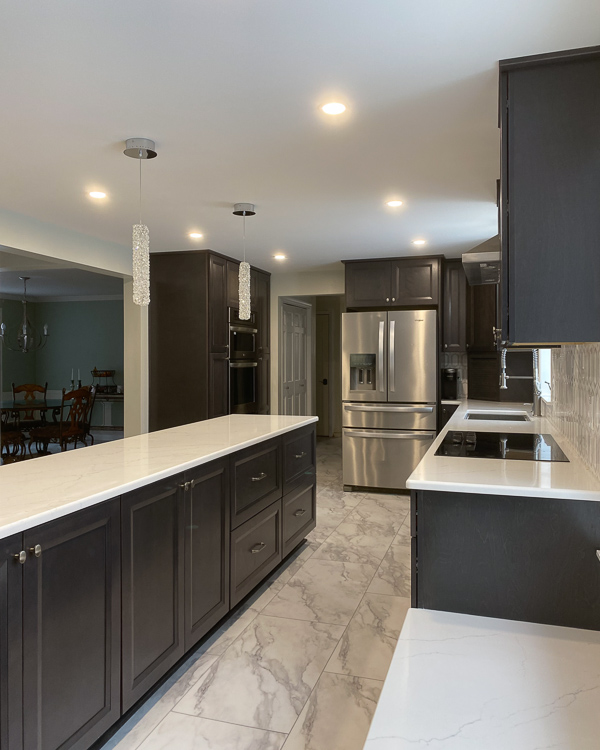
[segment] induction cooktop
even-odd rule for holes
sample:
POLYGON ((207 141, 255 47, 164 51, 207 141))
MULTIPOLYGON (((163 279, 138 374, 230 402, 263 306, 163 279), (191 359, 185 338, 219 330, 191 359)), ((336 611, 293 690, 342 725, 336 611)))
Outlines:
POLYGON ((496 459, 569 462, 569 460, 550 434, 508 433, 468 431, 449 431, 434 455, 496 459))

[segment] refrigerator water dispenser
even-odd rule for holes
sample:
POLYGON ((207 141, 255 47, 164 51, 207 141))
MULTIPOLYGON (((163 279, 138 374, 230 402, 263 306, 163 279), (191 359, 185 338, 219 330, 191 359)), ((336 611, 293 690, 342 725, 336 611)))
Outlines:
POLYGON ((372 391, 376 389, 376 354, 350 354, 350 387, 351 391, 372 391))

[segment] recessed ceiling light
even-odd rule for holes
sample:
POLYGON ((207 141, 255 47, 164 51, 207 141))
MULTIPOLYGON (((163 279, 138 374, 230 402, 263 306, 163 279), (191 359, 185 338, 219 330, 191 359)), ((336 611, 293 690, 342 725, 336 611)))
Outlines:
POLYGON ((386 205, 390 207, 397 207, 401 206, 403 202, 399 200, 390 200, 392 201, 388 201, 386 205))
POLYGON ((190 232, 189 235, 190 238, 195 239, 199 239, 203 237, 203 234, 198 232, 190 232))
POLYGON ((100 199, 106 198, 106 194, 105 192, 97 191, 91 191, 90 190, 89 195, 91 198, 100 199))
POLYGON ((272 257, 277 260, 286 260, 286 256, 282 253, 277 253, 272 257))
POLYGON ((338 115, 344 112, 347 108, 341 103, 331 102, 333 103, 328 103, 322 106, 322 111, 330 115, 338 115))
POLYGON ((425 245, 426 244, 426 240, 422 239, 417 239, 412 241, 412 244, 419 246, 425 245))

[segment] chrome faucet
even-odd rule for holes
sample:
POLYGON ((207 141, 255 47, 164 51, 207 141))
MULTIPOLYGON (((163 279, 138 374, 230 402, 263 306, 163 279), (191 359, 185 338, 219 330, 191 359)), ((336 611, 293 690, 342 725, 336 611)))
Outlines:
MULTIPOLYGON (((532 349, 533 369, 533 373, 532 377, 526 376, 509 376, 506 371, 506 364, 507 348, 501 349, 501 362, 500 385, 500 389, 508 389, 507 383, 508 379, 533 379, 533 399, 531 417, 538 417, 542 416, 541 405, 541 388, 539 374, 539 349, 532 349)), ((528 350, 520 349, 517 351, 526 351, 528 350)))

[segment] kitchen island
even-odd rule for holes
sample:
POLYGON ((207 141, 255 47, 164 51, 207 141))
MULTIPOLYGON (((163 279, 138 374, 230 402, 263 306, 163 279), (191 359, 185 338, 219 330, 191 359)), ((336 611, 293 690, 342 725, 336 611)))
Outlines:
POLYGON ((0 750, 30 748, 86 750, 139 700, 290 553, 315 526, 315 417, 233 415, 0 467, 0 750))
POLYGON ((525 421, 481 420, 465 419, 468 411, 491 411, 497 418, 500 412, 528 415, 525 405, 467 402, 460 406, 407 482, 411 492, 412 580, 412 603, 414 607, 581 628, 600 630, 600 518, 600 483, 582 463, 567 439, 545 418, 530 418, 525 421), (529 438, 534 455, 548 458, 547 445, 554 445, 565 454, 563 460, 531 460, 522 446, 530 435, 546 435, 545 439, 529 438), (485 444, 494 432, 500 458, 476 458, 476 443, 485 444), (435 455, 444 443, 451 454, 454 450, 451 440, 444 442, 447 435, 462 435, 465 445, 456 444, 457 455, 435 455))

